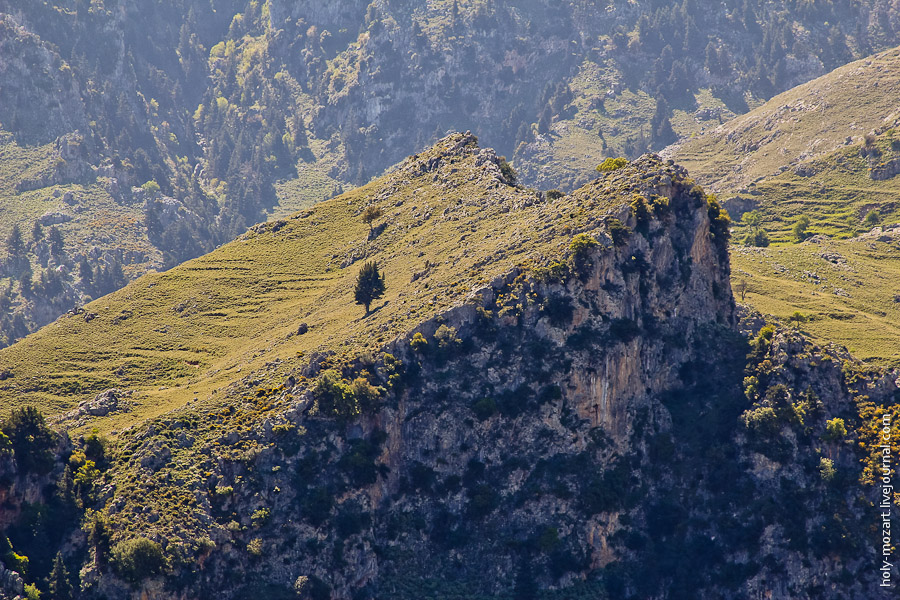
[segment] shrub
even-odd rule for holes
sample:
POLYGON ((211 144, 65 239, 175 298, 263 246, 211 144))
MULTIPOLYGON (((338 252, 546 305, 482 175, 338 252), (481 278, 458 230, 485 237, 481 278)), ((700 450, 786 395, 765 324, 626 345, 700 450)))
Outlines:
POLYGON ((546 192, 546 196, 547 200, 552 201, 556 200, 565 196, 565 194, 558 189, 551 189, 546 192))
POLYGON ((366 378, 359 376, 352 382, 345 381, 336 370, 330 369, 323 372, 312 391, 317 408, 320 413, 327 416, 333 416, 343 419, 350 419, 360 414, 362 410, 370 410, 374 408, 383 390, 370 384, 366 378))
POLYGON ((550 323, 555 327, 561 327, 572 321, 574 310, 571 300, 568 296, 549 296, 543 300, 540 306, 542 313, 547 316, 550 323))
POLYGON ((271 517, 271 511, 267 508, 260 508, 254 512, 251 516, 251 522, 254 527, 260 527, 264 525, 270 521, 271 517))
POLYGON ((505 156, 501 156, 499 159, 499 166, 502 174, 504 178, 509 183, 513 185, 517 182, 517 173, 510 163, 507 161, 505 156))
POLYGON ((574 236, 570 243, 571 259, 574 271, 580 276, 584 276, 589 265, 591 249, 599 245, 597 241, 592 237, 583 233, 574 236))
POLYGON ((478 419, 483 421, 496 414, 498 408, 494 398, 483 398, 472 404, 472 409, 478 419))
POLYGON ((798 242, 802 242, 809 237, 808 229, 810 224, 810 220, 808 216, 802 214, 793 227, 793 233, 798 242))
POLYGON ((631 229, 621 222, 619 219, 611 218, 606 223, 607 228, 615 246, 623 246, 627 243, 628 237, 631 233, 631 229))
POLYGON ((880 215, 878 210, 874 209, 868 212, 864 220, 864 225, 869 228, 874 227, 880 223, 881 221, 880 215))
POLYGON ((112 550, 112 563, 117 573, 124 579, 132 583, 137 583, 148 577, 161 573, 166 563, 162 548, 159 544, 146 538, 141 537, 124 541, 115 545, 112 550))
POLYGON ((434 335, 434 339, 439 349, 448 350, 455 348, 462 344, 462 340, 457 335, 457 330, 453 327, 445 325, 441 325, 436 331, 434 335))
POLYGON ((413 351, 418 352, 422 352, 426 349, 428 345, 428 341, 421 332, 417 332, 410 341, 410 345, 413 351))
POLYGON ((149 196, 153 196, 159 193, 161 188, 155 180, 151 180, 144 183, 141 187, 144 192, 149 196))
POLYGON ((770 243, 769 237, 765 230, 759 229, 758 230, 749 232, 743 239, 743 244, 746 246, 761 247, 767 247, 770 243))
POLYGON ((499 496, 495 490, 489 484, 479 484, 470 489, 468 493, 469 499, 469 511, 475 518, 485 516, 495 509, 499 503, 499 496))
POLYGON ((564 283, 568 275, 568 267, 564 263, 558 262, 554 262, 545 267, 535 267, 533 270, 533 275, 536 280, 542 283, 564 283))
POLYGON ((630 204, 633 216, 635 216, 637 228, 642 233, 646 234, 648 230, 651 217, 651 212, 644 197, 638 194, 634 195, 630 204))
POLYGON ((747 428, 755 432, 766 435, 774 435, 779 429, 777 416, 775 410, 769 406, 762 406, 757 408, 744 411, 741 416, 742 421, 747 428))
POLYGON ((595 169, 600 172, 609 172, 617 170, 627 166, 628 160, 622 157, 616 158, 608 157, 595 169))
POLYGON ((834 465, 833 460, 823 457, 820 460, 819 468, 819 472, 821 477, 824 481, 830 481, 835 478, 836 471, 834 465))
POLYGON ((0 536, 0 560, 7 569, 14 571, 24 576, 28 573, 29 562, 28 558, 15 552, 8 537, 0 536))
POLYGON ((254 557, 260 557, 263 552, 263 541, 259 538, 255 538, 248 543, 247 548, 249 554, 254 557))
POLYGON ((720 205, 716 196, 712 194, 706 196, 708 213, 708 217, 710 221, 710 232, 713 239, 722 251, 727 251, 727 243, 730 236, 730 229, 731 220, 726 210, 720 205))
POLYGON ((559 532, 557 528, 553 527, 547 527, 537 536, 536 544, 539 550, 544 553, 550 553, 558 547, 560 543, 559 532))
POLYGON ((825 442, 839 442, 845 439, 847 435, 847 431, 844 420, 840 418, 834 418, 827 421, 825 431, 823 438, 825 442))

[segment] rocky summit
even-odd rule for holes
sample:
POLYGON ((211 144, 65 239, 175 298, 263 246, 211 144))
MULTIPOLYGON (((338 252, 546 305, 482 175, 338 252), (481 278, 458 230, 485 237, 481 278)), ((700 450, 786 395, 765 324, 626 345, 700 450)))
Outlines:
POLYGON ((162 274, 150 274, 0 351, 0 402, 9 409, 25 400, 52 409, 55 432, 37 415, 20 414, 6 442, 0 520, 7 532, 1 596, 23 595, 22 562, 60 587, 67 580, 81 598, 748 598, 876 598, 874 526, 881 423, 897 417, 898 374, 861 363, 837 346, 817 346, 790 327, 775 328, 734 300, 730 283, 728 215, 680 166, 651 154, 614 164, 571 194, 539 192, 519 186, 510 164, 468 134, 451 134, 375 181, 297 214, 253 228, 234 242, 162 274), (375 262, 386 288, 366 309, 354 302, 354 283, 362 265, 375 262))

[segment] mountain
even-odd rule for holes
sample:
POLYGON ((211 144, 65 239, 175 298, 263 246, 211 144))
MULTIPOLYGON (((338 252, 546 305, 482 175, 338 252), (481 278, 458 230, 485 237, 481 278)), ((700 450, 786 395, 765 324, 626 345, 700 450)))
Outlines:
POLYGON ((898 44, 898 12, 892 4, 876 0, 803 3, 691 0, 667 6, 657 2, 507 1, 368 2, 304 2, 221 0, 82 0, 23 2, 0 1, 0 130, 4 131, 0 172, 0 235, 5 239, 17 223, 27 239, 36 219, 55 224, 65 239, 64 251, 50 257, 37 241, 2 271, 10 314, 0 322, 3 346, 46 324, 66 310, 115 289, 142 273, 168 268, 233 239, 257 222, 281 217, 369 180, 453 129, 474 131, 513 161, 524 183, 540 188, 570 190, 592 179, 594 167, 607 156, 634 156, 712 127, 774 95, 859 57, 898 44))
POLYGON ((787 321, 797 311, 809 319, 802 328, 818 340, 844 343, 857 357, 883 364, 896 364, 900 351, 900 330, 896 329, 900 307, 893 282, 899 268, 900 214, 897 203, 900 145, 895 99, 900 68, 900 50, 894 49, 854 63, 776 97, 760 107, 665 152, 687 166, 702 185, 718 192, 736 224, 735 239, 743 242, 752 227, 740 221, 744 214, 756 210, 772 247, 735 246, 732 252, 735 280, 744 290, 747 303, 787 321), (807 225, 798 232, 796 228, 803 218, 807 225))
POLYGON ((685 165, 697 179, 719 194, 734 193, 750 188, 761 180, 791 170, 809 178, 815 174, 814 162, 840 160, 828 157, 835 151, 864 143, 866 135, 878 135, 899 126, 900 118, 893 101, 900 89, 897 76, 900 71, 900 48, 893 49, 850 63, 816 79, 780 94, 746 114, 673 147, 667 152, 685 165))
POLYGON ((729 283, 728 218, 681 167, 650 154, 614 169, 567 195, 544 194, 515 185, 509 164, 468 134, 452 134, 371 183, 286 218, 262 225, 205 256, 140 279, 0 351, 0 403, 9 408, 35 403, 64 434, 53 434, 35 413, 16 411, 0 425, 5 496, 0 513, 8 538, 1 580, 7 595, 24 592, 25 581, 47 591, 76 583, 81 597, 312 598, 606 598, 879 597, 872 569, 881 552, 871 541, 883 415, 898 417, 898 374, 864 365, 836 346, 815 346, 795 330, 765 326, 758 316, 736 310, 729 283), (354 303, 354 281, 369 260, 385 275, 386 293, 367 310, 354 303))

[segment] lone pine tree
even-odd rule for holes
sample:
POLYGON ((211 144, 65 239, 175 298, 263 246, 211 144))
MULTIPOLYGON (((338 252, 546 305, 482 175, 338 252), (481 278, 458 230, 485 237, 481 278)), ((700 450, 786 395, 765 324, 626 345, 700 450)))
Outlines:
POLYGON ((379 273, 376 262, 372 261, 364 263, 361 268, 357 280, 355 290, 355 298, 356 304, 364 305, 367 315, 370 311, 371 302, 383 296, 385 289, 385 282, 383 274, 379 273))

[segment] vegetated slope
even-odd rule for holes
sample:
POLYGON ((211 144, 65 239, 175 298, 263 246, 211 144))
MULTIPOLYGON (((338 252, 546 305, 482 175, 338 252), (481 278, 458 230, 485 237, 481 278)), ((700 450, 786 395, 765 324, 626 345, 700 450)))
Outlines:
MULTIPOLYGON (((127 288, 89 304, 1 353, 2 368, 12 374, 0 391, 6 408, 25 401, 60 411, 109 387, 138 387, 136 403, 157 412, 213 392, 214 386, 230 384, 240 372, 251 371, 276 358, 298 364, 297 353, 318 351, 322 345, 372 344, 389 337, 459 301, 473 290, 526 260, 561 254, 577 228, 596 222, 596 212, 570 198, 549 202, 538 192, 513 186, 504 174, 505 164, 490 150, 479 150, 472 135, 455 134, 424 154, 411 157, 384 179, 286 219, 256 226, 234 243, 165 273, 148 275, 127 288), (353 284, 362 260, 377 260, 387 277, 388 289, 384 305, 367 318, 353 302, 353 284), (362 221, 361 212, 371 204, 385 212, 372 230, 362 221), (306 323, 310 331, 297 336, 299 324, 306 323)), ((605 194, 598 194, 591 203, 621 203, 621 191, 611 185, 605 194)))
MULTIPOLYGON (((774 94, 858 57, 897 43, 897 10, 878 1, 813 3, 784 0, 772 3, 691 1, 668 7, 649 2, 496 2, 442 0, 425 5, 391 1, 371 6, 358 0, 343 3, 224 0, 23 2, 0 1, 0 128, 14 136, 4 152, 25 153, 37 164, 50 157, 37 178, 2 169, 13 188, 0 190, 0 236, 16 223, 29 232, 40 207, 55 210, 54 193, 71 186, 91 226, 61 226, 72 251, 52 265, 51 282, 32 293, 25 270, 7 274, 14 314, 2 326, 6 341, 17 339, 87 296, 119 287, 126 277, 161 265, 168 268, 230 240, 256 222, 281 217, 368 180, 452 129, 474 131, 515 161, 524 182, 538 187, 570 189, 593 178, 593 168, 606 156, 635 155, 716 124, 774 94), (99 246, 91 269, 103 268, 107 286, 83 281, 76 269, 83 244, 99 246), (110 225, 122 230, 112 237, 94 232, 110 225), (133 191, 146 184, 160 193, 133 191)), ((30 258, 32 276, 48 266, 36 254, 30 258)))
POLYGON ((816 236, 800 244, 765 248, 734 246, 731 252, 733 280, 737 291, 745 285, 745 302, 758 310, 789 323, 798 311, 803 321, 795 323, 803 332, 821 343, 832 341, 844 345, 858 358, 877 364, 900 366, 900 301, 896 283, 900 274, 900 228, 883 231, 878 227, 875 232, 850 240, 831 240, 824 236, 816 236))
POLYGON ((816 339, 846 344, 856 356, 883 364, 895 364, 900 353, 900 337, 895 327, 897 306, 894 274, 900 266, 900 250, 892 225, 900 222, 897 199, 900 183, 900 141, 894 128, 900 119, 895 101, 900 70, 900 50, 894 49, 840 68, 830 74, 778 96, 762 106, 712 131, 666 151, 687 164, 702 184, 718 191, 735 223, 734 240, 739 244, 749 243, 748 234, 758 226, 740 221, 745 212, 757 211, 772 248, 733 248, 734 280, 746 286, 748 303, 785 321, 798 311, 810 320, 801 327, 816 339))
POLYGON ((807 163, 821 161, 838 148, 863 143, 865 134, 879 134, 898 125, 900 117, 895 101, 900 89, 900 48, 895 48, 836 69, 832 72, 776 96, 761 106, 714 129, 667 150, 668 154, 687 167, 696 178, 711 190, 724 196, 749 189, 762 178, 792 170, 804 172, 807 163))
POLYGON ((471 136, 453 135, 428 152, 409 158, 392 174, 292 218, 262 226, 223 248, 160 275, 150 275, 0 352, 6 406, 25 397, 57 415, 106 384, 121 386, 58 418, 57 425, 118 431, 113 448, 87 436, 60 447, 54 464, 29 467, 18 450, 1 465, 10 487, 0 517, 16 554, 30 557, 29 579, 42 587, 58 549, 88 599, 146 594, 158 597, 453 598, 646 598, 738 598, 757 593, 778 598, 878 597, 869 571, 878 545, 871 543, 872 455, 882 412, 896 412, 897 375, 868 370, 836 348, 815 348, 795 332, 764 328, 750 343, 736 331, 727 252, 727 219, 683 170, 649 155, 558 199, 511 186, 495 153, 477 148, 471 136), (374 258, 387 276, 388 293, 367 317, 351 300, 356 258, 374 258), (370 234, 359 213, 373 204, 385 212, 370 234), (60 379, 46 362, 50 354, 68 360, 60 379), (130 371, 129 360, 145 362, 145 372, 130 371))

